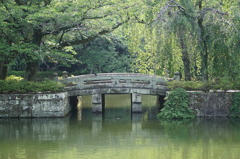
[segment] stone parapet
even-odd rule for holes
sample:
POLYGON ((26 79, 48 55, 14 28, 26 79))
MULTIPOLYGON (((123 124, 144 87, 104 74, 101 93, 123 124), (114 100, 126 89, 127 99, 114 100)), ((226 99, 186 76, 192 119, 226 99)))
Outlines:
POLYGON ((0 94, 0 117, 28 117, 26 118, 35 117, 63 117, 70 112, 71 109, 69 105, 68 94, 67 92, 61 92, 63 93, 45 94, 0 94))

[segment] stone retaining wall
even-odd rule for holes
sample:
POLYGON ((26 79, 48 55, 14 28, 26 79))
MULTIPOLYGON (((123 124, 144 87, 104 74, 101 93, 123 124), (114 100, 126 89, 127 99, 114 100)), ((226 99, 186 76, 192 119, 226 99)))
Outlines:
MULTIPOLYGON (((64 93, 48 94, 0 94, 0 117, 59 117, 63 117, 67 115, 71 110, 69 103, 68 92, 62 92, 64 93)), ((232 104, 231 104, 233 93, 207 93, 199 92, 195 93, 190 91, 190 108, 195 112, 197 116, 202 117, 226 117, 229 115, 229 111, 232 104)))
POLYGON ((195 112, 197 116, 202 117, 226 117, 229 115, 229 111, 232 104, 232 99, 233 93, 206 93, 200 92, 196 93, 190 92, 190 105, 191 109, 195 112))
POLYGON ((62 92, 64 93, 46 94, 0 94, 0 117, 63 117, 67 114, 68 114, 71 109, 69 105, 68 97, 68 93, 66 92, 62 92))

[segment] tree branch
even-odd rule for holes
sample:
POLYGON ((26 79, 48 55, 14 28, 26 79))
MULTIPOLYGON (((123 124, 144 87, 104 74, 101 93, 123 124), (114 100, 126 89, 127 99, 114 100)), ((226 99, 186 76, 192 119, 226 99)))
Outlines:
POLYGON ((97 33, 97 34, 89 36, 86 38, 81 37, 81 39, 75 39, 71 41, 63 41, 58 45, 61 47, 69 46, 71 45, 86 44, 91 41, 95 39, 101 35, 103 35, 111 32, 118 28, 122 25, 129 21, 130 19, 129 17, 128 19, 122 22, 115 24, 115 26, 114 26, 110 29, 104 29, 97 33))
POLYGON ((159 10, 161 11, 157 14, 157 18, 153 21, 156 23, 162 16, 169 8, 178 8, 180 12, 181 12, 185 15, 191 18, 195 19, 195 18, 188 14, 186 12, 185 8, 175 1, 174 0, 170 0, 166 2, 166 6, 164 6, 164 7, 159 10))
POLYGON ((57 43, 61 43, 64 35, 65 33, 65 31, 62 31, 62 33, 59 39, 59 42, 57 43))
POLYGON ((168 5, 174 7, 178 7, 180 11, 185 12, 185 8, 183 7, 175 1, 174 0, 170 0, 171 4, 172 3, 176 5, 168 5))
POLYGON ((72 24, 72 25, 60 27, 54 30, 48 30, 44 32, 43 31, 43 36, 50 35, 56 35, 62 32, 63 30, 65 32, 79 25, 82 25, 80 24, 72 24))
POLYGON ((227 11, 226 13, 225 13, 212 8, 205 8, 201 10, 200 13, 201 14, 204 16, 208 11, 211 11, 218 14, 223 15, 228 15, 227 11))
POLYGON ((7 11, 9 14, 11 18, 12 16, 12 18, 15 22, 19 22, 17 20, 12 14, 10 10, 4 2, 5 1, 1 0, 1 4, 2 3, 4 7, 7 11))
MULTIPOLYGON (((67 32, 68 31, 72 29, 78 27, 78 28, 83 24, 81 23, 76 23, 66 26, 64 26, 57 28, 54 30, 47 30, 44 32, 43 33, 44 37, 46 35, 51 35, 49 34, 56 35, 63 31, 67 32)), ((111 15, 113 14, 107 14, 102 16, 88 17, 84 17, 79 20, 79 21, 83 22, 82 21, 86 20, 101 19, 111 15)))
POLYGON ((157 15, 156 19, 154 20, 155 24, 158 20, 160 20, 162 16, 169 7, 168 3, 167 5, 160 9, 160 10, 157 15))

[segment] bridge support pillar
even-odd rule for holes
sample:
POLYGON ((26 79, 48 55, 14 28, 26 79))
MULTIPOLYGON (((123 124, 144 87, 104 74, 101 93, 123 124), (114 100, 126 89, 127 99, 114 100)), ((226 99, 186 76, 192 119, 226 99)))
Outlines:
POLYGON ((137 93, 132 93, 131 96, 132 113, 141 113, 142 111, 142 101, 141 94, 137 93))
POLYGON ((92 97, 92 107, 93 113, 102 113, 103 109, 103 103, 102 94, 93 94, 92 97))

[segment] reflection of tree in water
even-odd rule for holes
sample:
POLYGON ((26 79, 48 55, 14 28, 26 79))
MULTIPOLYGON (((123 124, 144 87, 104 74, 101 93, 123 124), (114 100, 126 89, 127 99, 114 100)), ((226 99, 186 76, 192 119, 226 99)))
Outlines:
MULTIPOLYGON (((229 136, 235 135, 239 136, 239 132, 238 134, 232 134, 232 132, 236 131, 237 133, 240 128, 240 124, 239 120, 232 120, 224 118, 198 118, 198 119, 176 120, 160 120, 160 126, 163 127, 163 131, 172 139, 175 139, 180 141, 185 140, 191 141, 204 140, 222 141, 229 140, 229 136)), ((232 137, 236 139, 236 136, 232 137)))
POLYGON ((199 118, 192 120, 161 120, 160 125, 162 128, 162 133, 168 144, 173 148, 178 150, 181 154, 183 159, 189 158, 194 153, 199 155, 203 158, 211 158, 212 155, 216 156, 235 156, 239 154, 235 146, 239 146, 240 138, 239 130, 240 128, 240 120, 232 120, 225 118, 199 118), (234 149, 234 151, 229 151, 229 149, 234 149))
POLYGON ((195 133, 196 129, 194 129, 194 119, 184 119, 182 120, 160 120, 160 125, 163 129, 164 134, 168 136, 171 139, 173 139, 177 141, 194 141, 195 139, 195 133))
POLYGON ((157 106, 151 106, 149 107, 143 107, 143 119, 146 120, 151 120, 156 119, 158 111, 157 110, 157 106))
POLYGON ((145 155, 149 158, 155 158, 152 156, 158 156, 158 158, 174 158, 181 159, 204 158, 204 159, 216 157, 229 158, 238 158, 240 153, 239 151, 240 129, 240 120, 220 118, 216 119, 208 119, 178 120, 142 121, 141 114, 135 114, 130 121, 116 120, 103 120, 100 114, 92 116, 91 120, 65 119, 49 119, 11 120, 0 120, 0 158, 17 158, 16 156, 20 154, 27 158, 61 158, 63 155, 71 158, 72 153, 77 156, 80 151, 86 153, 85 157, 90 154, 97 153, 96 155, 107 157, 103 154, 109 154, 114 155, 119 153, 123 156, 135 154, 131 158, 144 158, 138 155, 145 155), (17 137, 15 132, 19 132, 17 137))
POLYGON ((60 141, 64 141, 68 134, 68 118, 37 118, 35 119, 0 119, 0 159, 11 158, 11 159, 20 158, 32 158, 36 159, 45 158, 40 155, 44 155, 46 153, 40 153, 43 151, 47 152, 53 148, 57 149, 62 146, 57 143, 60 141))

